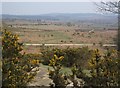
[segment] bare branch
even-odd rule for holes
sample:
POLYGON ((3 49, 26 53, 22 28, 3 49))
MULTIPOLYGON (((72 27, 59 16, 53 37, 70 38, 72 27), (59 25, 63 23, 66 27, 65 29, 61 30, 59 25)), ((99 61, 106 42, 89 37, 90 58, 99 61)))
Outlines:
POLYGON ((98 10, 106 12, 106 11, 109 12, 113 13, 118 14, 118 11, 119 7, 118 2, 113 1, 115 2, 109 1, 111 2, 105 2, 101 1, 99 4, 97 3, 94 4, 98 7, 98 10))

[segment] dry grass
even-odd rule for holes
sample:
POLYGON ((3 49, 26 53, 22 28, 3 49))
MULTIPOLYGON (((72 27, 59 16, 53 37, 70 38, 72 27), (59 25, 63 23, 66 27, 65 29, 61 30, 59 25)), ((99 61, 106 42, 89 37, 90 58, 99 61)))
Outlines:
MULTIPOLYGON (((23 22, 23 23, 20 21, 15 24, 19 24, 17 25, 15 25, 10 28, 12 32, 13 32, 18 35, 19 35, 20 39, 20 42, 27 43, 52 43, 57 44, 55 43, 64 44, 69 44, 74 43, 74 44, 78 43, 76 44, 86 43, 97 44, 101 43, 102 44, 111 43, 115 43, 114 39, 116 39, 117 35, 117 30, 99 30, 95 29, 93 33, 89 33, 89 31, 81 31, 82 28, 78 28, 75 24, 75 26, 69 26, 61 25, 59 26, 51 24, 52 25, 30 25, 30 22, 23 22), (29 25, 24 25, 22 24, 26 23, 29 25), (80 29, 81 30, 76 30, 76 29, 80 29)), ((25 48, 25 51, 34 53, 39 52, 40 48, 38 47, 27 46, 27 48, 25 48)), ((9 25, 13 24, 11 23, 13 22, 8 22, 9 25)), ((92 48, 96 47, 99 48, 98 46, 94 46, 94 47, 90 47, 92 48)), ((93 29, 91 28, 87 30, 93 29)), ((77 47, 75 46, 74 46, 72 47, 77 47)))
POLYGON ((114 40, 117 36, 117 31, 96 31, 92 34, 90 34, 87 32, 75 32, 74 30, 70 30, 69 32, 60 31, 60 30, 58 31, 46 31, 30 32, 24 32, 16 33, 20 36, 20 40, 21 42, 30 43, 67 43, 65 44, 70 43, 100 43, 102 42, 103 44, 108 43, 114 43, 114 42, 113 38, 114 40))

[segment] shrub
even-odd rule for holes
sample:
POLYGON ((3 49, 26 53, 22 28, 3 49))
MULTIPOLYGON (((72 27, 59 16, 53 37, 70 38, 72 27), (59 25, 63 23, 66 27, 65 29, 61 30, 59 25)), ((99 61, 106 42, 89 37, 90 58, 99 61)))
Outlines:
POLYGON ((19 43, 18 40, 19 39, 17 35, 14 34, 14 35, 11 33, 5 30, 2 35, 2 49, 3 47, 2 52, 2 57, 5 58, 9 58, 9 59, 14 57, 14 58, 19 56, 20 55, 20 51, 22 51, 22 47, 23 49, 22 44, 23 43, 19 43))
POLYGON ((109 50, 103 55, 100 53, 98 49, 97 49, 93 51, 93 56, 90 60, 89 63, 91 71, 92 78, 90 78, 90 80, 88 82, 89 85, 91 82, 91 85, 98 86, 106 86, 104 87, 113 86, 118 86, 118 79, 119 81, 118 76, 118 62, 117 51, 113 50, 109 50))
POLYGON ((107 50, 105 53, 101 52, 97 49, 93 50, 89 50, 88 48, 84 47, 82 48, 76 48, 58 49, 53 49, 53 51, 49 52, 54 56, 50 56, 50 57, 54 58, 50 60, 50 64, 51 62, 54 69, 54 70, 49 72, 52 74, 49 74, 51 78, 53 78, 54 82, 55 84, 60 85, 61 85, 61 83, 66 86, 68 85, 63 83, 65 82, 62 81, 65 81, 64 77, 66 77, 66 79, 70 79, 72 82, 74 87, 81 87, 78 85, 81 81, 83 86, 90 86, 88 87, 97 86, 109 87, 112 86, 118 86, 119 84, 119 77, 120 79, 119 72, 119 63, 118 65, 119 60, 118 55, 119 55, 117 51, 115 50, 107 50), (72 75, 67 76, 64 74, 60 75, 58 74, 63 64, 63 66, 73 67, 72 68, 72 75), (86 68, 85 66, 83 69, 83 64, 82 66, 81 62, 88 62, 88 66, 90 66, 86 68), (84 73, 83 70, 86 69, 90 71, 89 76, 84 73), (64 58, 63 60, 59 62, 59 58, 57 57, 61 57, 62 55, 64 58), (63 78, 60 77, 63 75, 63 78), (56 83, 55 82, 56 80, 58 82, 56 83), (54 78, 54 77, 58 77, 56 78, 54 78), (61 64, 56 64, 59 63, 61 64), (85 81, 85 85, 84 83, 85 81))
POLYGON ((18 36, 14 34, 12 34, 12 33, 5 30, 2 34, 2 56, 3 60, 2 73, 3 74, 2 77, 2 86, 4 87, 8 87, 15 88, 21 86, 26 86, 27 83, 34 77, 36 72, 28 74, 30 73, 27 72, 30 72, 31 68, 31 65, 35 65, 32 63, 31 64, 29 60, 30 60, 32 59, 26 58, 24 53, 22 56, 21 52, 23 47, 22 43, 19 43, 18 38, 18 36), (29 71, 27 70, 30 69, 29 71))
POLYGON ((72 68, 71 67, 72 75, 69 76, 70 78, 73 83, 74 88, 80 88, 84 86, 84 82, 81 78, 80 76, 83 76, 82 70, 80 69, 74 64, 72 68), (79 78, 78 76, 79 74, 79 78))
POLYGON ((58 49, 59 48, 51 49, 47 49, 43 51, 42 52, 43 56, 42 54, 43 65, 44 64, 48 65, 49 64, 49 60, 54 57, 54 53, 55 54, 59 57, 60 56, 64 56, 65 58, 61 63, 65 66, 70 67, 75 63, 79 65, 80 64, 81 64, 83 68, 85 64, 86 65, 87 64, 86 61, 87 60, 90 58, 91 58, 91 51, 87 48, 89 47, 84 47, 82 48, 72 48, 58 49))
POLYGON ((81 48, 69 48, 64 50, 65 54, 64 58, 65 56, 64 62, 63 60, 64 65, 69 67, 75 64, 79 66, 80 64, 81 66, 81 67, 85 68, 86 63, 87 65, 86 61, 90 58, 91 58, 91 51, 87 48, 89 47, 83 47, 81 48))
POLYGON ((78 70, 75 65, 73 66, 71 70, 72 72, 72 74, 70 75, 68 75, 64 73, 60 73, 60 71, 62 67, 61 61, 65 59, 62 59, 65 57, 61 56, 59 57, 56 55, 53 56, 55 57, 50 60, 50 64, 49 65, 53 67, 53 70, 48 69, 49 73, 49 77, 53 80, 53 84, 52 82, 51 87, 56 88, 60 87, 58 88, 64 88, 72 86, 74 88, 78 88, 83 86, 84 85, 84 81, 81 79, 77 78, 76 73, 77 75, 78 70))
POLYGON ((50 49, 43 49, 41 53, 42 53, 42 57, 41 60, 42 58, 42 62, 44 65, 48 65, 49 63, 49 61, 52 57, 53 59, 54 54, 52 50, 50 49))
POLYGON ((59 88, 57 87, 62 88, 66 88, 67 84, 68 84, 67 79, 66 79, 64 74, 60 73, 60 71, 62 67, 61 63, 60 63, 63 59, 65 57, 62 56, 58 57, 57 55, 53 55, 55 56, 50 60, 50 64, 49 65, 53 67, 53 70, 48 70, 49 72, 49 79, 50 77, 53 81, 54 85, 52 83, 51 87, 55 88, 59 88))

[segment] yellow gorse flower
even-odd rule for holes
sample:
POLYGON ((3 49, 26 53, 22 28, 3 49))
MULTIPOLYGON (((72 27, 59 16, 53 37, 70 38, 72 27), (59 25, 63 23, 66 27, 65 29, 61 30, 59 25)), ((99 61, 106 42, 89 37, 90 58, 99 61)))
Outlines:
POLYGON ((30 62, 33 64, 38 64, 39 62, 39 60, 31 60, 30 62))
POLYGON ((54 59, 53 57, 50 61, 49 59, 50 64, 48 65, 52 66, 55 66, 57 62, 58 61, 62 61, 64 57, 65 56, 62 56, 58 57, 55 53, 54 57, 54 59))
POLYGON ((60 59, 58 60, 62 61, 64 58, 64 56, 62 56, 58 58, 60 59))
POLYGON ((56 60, 59 60, 58 56, 55 54, 54 57, 56 60))

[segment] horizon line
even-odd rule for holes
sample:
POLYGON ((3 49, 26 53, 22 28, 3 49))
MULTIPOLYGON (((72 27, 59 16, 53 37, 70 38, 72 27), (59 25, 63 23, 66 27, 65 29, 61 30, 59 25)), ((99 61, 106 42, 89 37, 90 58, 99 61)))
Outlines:
POLYGON ((111 15, 109 14, 114 15, 116 14, 112 13, 104 13, 92 12, 80 12, 82 13, 78 12, 79 13, 75 12, 74 13, 70 12, 72 13, 48 13, 36 14, 0 14, 1 15, 8 15, 21 16, 26 16, 30 15, 28 16, 32 15, 30 16, 35 15, 44 15, 57 14, 99 14, 106 15, 104 14, 108 15, 107 14, 111 15))

